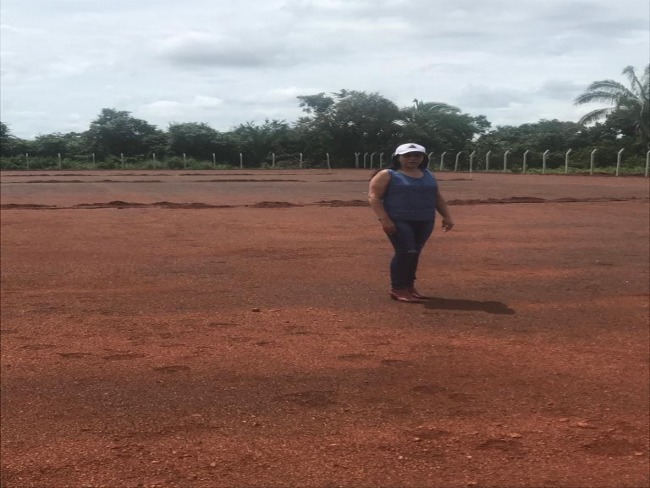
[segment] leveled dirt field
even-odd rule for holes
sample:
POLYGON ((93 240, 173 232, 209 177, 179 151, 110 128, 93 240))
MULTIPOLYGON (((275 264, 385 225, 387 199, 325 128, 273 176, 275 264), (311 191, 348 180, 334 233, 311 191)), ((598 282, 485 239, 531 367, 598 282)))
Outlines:
POLYGON ((649 221, 648 179, 445 173, 437 175, 457 225, 451 233, 436 230, 422 257, 418 286, 434 298, 417 306, 388 299, 388 265, 392 250, 365 201, 369 171, 308 171, 2 173, 2 488, 125 487, 466 487, 639 488, 649 486, 648 361, 649 221))

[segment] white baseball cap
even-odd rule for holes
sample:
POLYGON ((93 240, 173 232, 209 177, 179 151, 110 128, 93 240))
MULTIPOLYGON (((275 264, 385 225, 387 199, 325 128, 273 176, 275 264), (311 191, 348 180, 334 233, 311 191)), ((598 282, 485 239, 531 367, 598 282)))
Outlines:
POLYGON ((412 143, 407 143, 401 145, 397 147, 394 153, 395 156, 413 152, 419 152, 425 154, 427 153, 424 147, 418 144, 412 143))

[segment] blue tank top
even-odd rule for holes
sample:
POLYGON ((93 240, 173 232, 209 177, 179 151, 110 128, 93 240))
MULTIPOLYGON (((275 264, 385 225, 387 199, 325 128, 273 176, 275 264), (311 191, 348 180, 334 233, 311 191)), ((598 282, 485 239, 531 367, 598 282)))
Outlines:
POLYGON ((429 221, 434 221, 437 202, 438 186, 434 175, 427 169, 423 169, 423 176, 419 178, 411 177, 392 169, 388 169, 391 178, 383 199, 384 208, 392 220, 429 221))

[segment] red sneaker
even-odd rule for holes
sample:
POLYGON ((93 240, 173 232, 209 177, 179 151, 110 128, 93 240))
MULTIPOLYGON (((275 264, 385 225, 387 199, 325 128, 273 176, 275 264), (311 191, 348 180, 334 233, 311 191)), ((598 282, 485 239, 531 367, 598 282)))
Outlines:
POLYGON ((418 290, 414 287, 411 287, 407 289, 411 296, 417 299, 423 300, 431 298, 431 297, 423 295, 417 291, 418 290))
POLYGON ((390 297, 395 300, 398 301, 410 303, 419 303, 420 301, 411 294, 408 289, 392 289, 390 292, 390 297))

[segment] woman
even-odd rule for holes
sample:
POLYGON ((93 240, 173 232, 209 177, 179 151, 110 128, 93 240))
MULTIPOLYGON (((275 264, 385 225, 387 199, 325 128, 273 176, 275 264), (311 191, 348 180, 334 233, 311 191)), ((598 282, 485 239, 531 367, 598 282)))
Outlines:
POLYGON ((445 232, 451 230, 454 225, 446 202, 440 193, 435 177, 426 167, 424 147, 413 142, 398 146, 393 156, 391 168, 379 171, 370 181, 369 190, 369 202, 394 248, 395 253, 390 264, 391 287, 390 296, 397 301, 415 303, 427 298, 418 292, 414 285, 420 252, 433 231, 436 211, 442 215, 442 226, 445 232))

